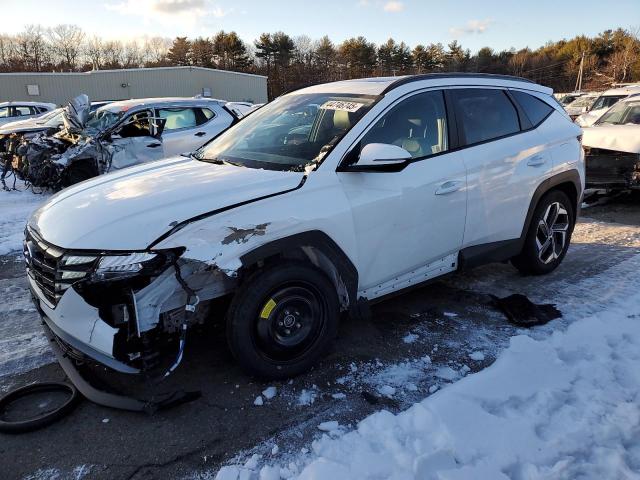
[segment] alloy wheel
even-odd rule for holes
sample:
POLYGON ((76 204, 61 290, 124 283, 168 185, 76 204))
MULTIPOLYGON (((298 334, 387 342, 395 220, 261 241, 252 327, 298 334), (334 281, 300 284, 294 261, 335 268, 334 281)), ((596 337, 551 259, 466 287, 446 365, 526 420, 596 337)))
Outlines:
POLYGON ((536 235, 536 243, 538 258, 544 264, 548 264, 560 257, 565 249, 566 245, 569 228, 569 215, 567 209, 559 202, 553 202, 548 206, 538 224, 536 235))

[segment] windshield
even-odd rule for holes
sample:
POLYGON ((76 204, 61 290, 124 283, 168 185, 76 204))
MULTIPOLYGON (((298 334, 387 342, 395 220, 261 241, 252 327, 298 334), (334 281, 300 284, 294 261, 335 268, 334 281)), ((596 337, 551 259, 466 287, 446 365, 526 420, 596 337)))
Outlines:
POLYGON ((321 161, 328 152, 373 105, 377 97, 369 95, 354 95, 325 93, 299 94, 294 93, 280 97, 256 111, 198 151, 195 157, 203 161, 224 162, 255 168, 302 171, 309 164, 321 161))
POLYGON ((577 98, 580 96, 578 95, 569 94, 564 96, 559 100, 560 104, 565 106, 571 103, 577 98))
POLYGON ((596 110, 600 109, 609 108, 615 104, 620 100, 627 97, 624 95, 618 95, 616 96, 612 95, 606 96, 602 95, 594 103, 591 108, 591 110, 596 110))
POLYGON ((102 131, 116 124, 123 116, 125 112, 121 110, 112 111, 106 108, 101 108, 89 114, 89 118, 86 124, 86 128, 98 131, 102 131))
POLYGON ((582 96, 584 97, 580 97, 568 105, 570 107, 588 107, 595 101, 596 97, 592 96, 582 96))
POLYGON ((630 102, 621 102, 615 105, 602 116, 597 123, 598 125, 602 124, 615 125, 640 125, 640 98, 638 101, 630 102))

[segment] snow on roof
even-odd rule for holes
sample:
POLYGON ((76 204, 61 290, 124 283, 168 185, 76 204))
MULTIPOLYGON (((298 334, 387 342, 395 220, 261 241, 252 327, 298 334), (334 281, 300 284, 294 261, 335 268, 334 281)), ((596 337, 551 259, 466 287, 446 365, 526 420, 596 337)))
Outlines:
POLYGON ((601 94, 604 96, 627 95, 636 93, 640 93, 640 83, 635 85, 630 85, 622 87, 614 88, 607 90, 601 94))

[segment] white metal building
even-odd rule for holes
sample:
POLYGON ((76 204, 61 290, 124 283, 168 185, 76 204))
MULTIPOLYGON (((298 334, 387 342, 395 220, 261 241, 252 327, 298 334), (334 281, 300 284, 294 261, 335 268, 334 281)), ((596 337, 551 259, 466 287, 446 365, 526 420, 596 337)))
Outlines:
POLYGON ((72 98, 82 93, 86 93, 92 101, 117 100, 152 97, 188 97, 199 95, 231 101, 249 101, 255 103, 267 102, 267 77, 263 76, 222 70, 185 66, 183 67, 168 67, 113 70, 104 70, 76 73, 0 73, 0 101, 24 100, 49 102, 64 105, 72 98))

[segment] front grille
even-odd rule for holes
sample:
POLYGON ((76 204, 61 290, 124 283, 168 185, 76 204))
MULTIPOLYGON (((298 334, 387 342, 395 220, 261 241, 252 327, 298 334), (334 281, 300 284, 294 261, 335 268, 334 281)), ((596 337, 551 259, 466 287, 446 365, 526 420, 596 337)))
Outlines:
POLYGON ((85 278, 93 269, 96 257, 85 257, 91 261, 81 264, 65 265, 63 259, 66 251, 44 241, 38 234, 27 228, 23 248, 29 277, 33 280, 51 305, 55 306, 66 290, 73 284, 85 278))

